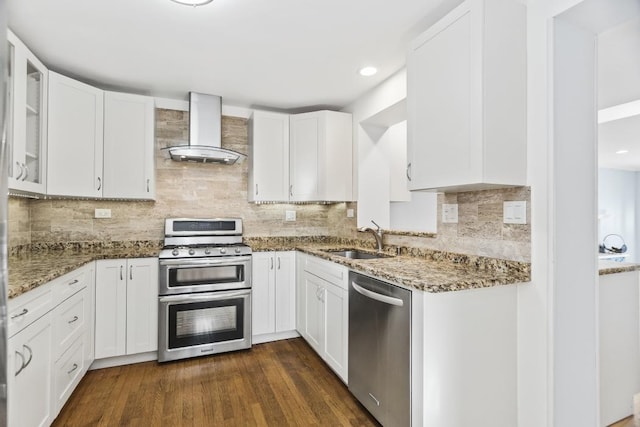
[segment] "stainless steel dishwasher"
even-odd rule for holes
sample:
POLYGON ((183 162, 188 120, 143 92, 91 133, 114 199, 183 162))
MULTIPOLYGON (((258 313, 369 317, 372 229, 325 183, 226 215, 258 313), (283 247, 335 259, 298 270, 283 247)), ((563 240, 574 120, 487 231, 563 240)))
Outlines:
POLYGON ((375 418, 384 426, 409 426, 411 422, 411 291, 357 273, 349 272, 349 359, 348 386, 350 391, 375 418))

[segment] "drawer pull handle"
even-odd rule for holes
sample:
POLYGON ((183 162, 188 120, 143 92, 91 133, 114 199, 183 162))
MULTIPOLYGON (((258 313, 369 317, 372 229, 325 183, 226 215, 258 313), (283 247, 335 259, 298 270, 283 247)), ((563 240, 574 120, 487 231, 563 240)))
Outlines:
POLYGON ((78 320, 79 320, 78 316, 74 316, 69 322, 68 320, 68 324, 71 324, 77 321, 78 320))
POLYGON ((12 316, 11 319, 15 319, 22 316, 26 315, 28 313, 28 309, 24 308, 21 313, 12 316))
POLYGON ((72 368, 67 373, 67 374, 71 374, 72 373, 78 368, 78 364, 74 363, 72 368))
POLYGON ((150 191, 150 179, 147 179, 146 182, 146 188, 148 194, 150 191))
POLYGON ((73 281, 69 282, 68 286, 69 284, 69 286, 73 285, 77 283, 79 283, 79 279, 74 279, 73 281))
POLYGON ((30 363, 32 361, 33 353, 31 348, 25 344, 24 343, 23 348, 29 351, 29 357, 25 364, 24 363, 24 368, 26 368, 30 363))
POLYGON ((24 370, 25 366, 25 362, 24 357, 20 352, 16 351, 15 350, 16 356, 19 356, 21 360, 20 368, 15 372, 15 376, 17 376, 24 370))
POLYGON ((129 279, 132 280, 133 280, 133 272, 132 274, 133 265, 130 265, 129 268, 129 279))
POLYGON ((120 279, 122 282, 123 278, 123 267, 121 264, 120 269, 120 279))

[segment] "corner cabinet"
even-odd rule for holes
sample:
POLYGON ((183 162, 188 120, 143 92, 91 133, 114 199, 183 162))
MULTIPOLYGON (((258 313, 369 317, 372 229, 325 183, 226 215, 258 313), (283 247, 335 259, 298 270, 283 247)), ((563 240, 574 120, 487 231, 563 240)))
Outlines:
POLYGON ((158 319, 158 258, 140 258, 138 259, 100 260, 96 262, 96 293, 95 326, 95 358, 98 359, 157 351, 158 319))
POLYGON ((516 0, 467 0, 417 38, 410 46, 407 59, 408 156, 407 170, 410 190, 426 190, 459 191, 507 186, 526 185, 526 7, 516 0))
POLYGON ((154 102, 153 98, 137 95, 113 92, 104 92, 104 164, 103 173, 104 177, 103 198, 155 199, 154 138, 154 102))
POLYGON ((258 343, 296 336, 296 288, 295 284, 296 272, 296 254, 293 250, 284 252, 258 252, 252 254, 252 334, 254 343, 258 343))
POLYGON ((289 200, 297 202, 314 201, 352 201, 352 115, 348 113, 329 111, 318 111, 290 116, 290 156, 289 163, 290 179, 289 200))
POLYGON ((344 382, 348 383, 348 268, 313 256, 304 255, 297 266, 303 270, 298 280, 297 289, 297 314, 298 320, 297 327, 300 334, 318 354, 336 373, 344 382))
POLYGON ((47 194, 57 196, 85 197, 96 198, 102 197, 102 191, 104 182, 102 173, 103 167, 103 105, 104 91, 54 72, 49 72, 49 79, 48 161, 47 194))
POLYGON ((27 193, 46 194, 47 106, 47 98, 48 70, 33 54, 12 32, 8 30, 7 35, 8 44, 9 74, 8 90, 9 112, 7 127, 7 138, 10 149, 9 153, 8 185, 10 190, 27 193))
POLYGON ((249 202, 273 201, 287 201, 289 196, 289 114, 255 111, 249 121, 249 153, 248 198, 249 202))

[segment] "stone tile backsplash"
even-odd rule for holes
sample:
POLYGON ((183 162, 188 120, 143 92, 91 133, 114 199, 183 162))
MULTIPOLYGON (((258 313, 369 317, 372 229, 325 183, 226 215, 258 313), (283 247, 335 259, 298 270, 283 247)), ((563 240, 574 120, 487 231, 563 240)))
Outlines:
MULTIPOLYGON (((371 236, 358 232, 356 228, 356 216, 347 219, 347 209, 358 209, 355 202, 325 205, 317 204, 255 204, 247 202, 248 161, 238 165, 203 164, 175 162, 164 158, 160 148, 180 144, 188 144, 188 112, 156 109, 156 201, 68 200, 31 200, 11 197, 9 201, 9 246, 34 245, 58 242, 123 242, 139 240, 157 241, 162 239, 165 217, 212 217, 239 216, 243 218, 245 236, 335 236, 351 239, 373 240, 371 236), (93 219, 95 208, 112 209, 112 219, 93 219), (296 210, 296 222, 284 222, 285 210, 296 210)), ((386 234, 385 245, 421 248, 523 261, 530 260, 530 225, 518 226, 502 224, 502 202, 506 200, 526 200, 529 207, 530 191, 528 187, 438 195, 438 218, 441 218, 441 203, 459 203, 459 224, 439 224, 436 237, 427 237, 386 234)), ((248 121, 243 118, 224 116, 222 120, 222 146, 244 153, 248 150, 248 121)))

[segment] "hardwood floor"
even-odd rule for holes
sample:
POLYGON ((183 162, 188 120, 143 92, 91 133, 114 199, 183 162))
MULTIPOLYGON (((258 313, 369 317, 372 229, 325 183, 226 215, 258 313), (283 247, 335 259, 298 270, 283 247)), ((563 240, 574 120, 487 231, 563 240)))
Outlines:
POLYGON ((250 351, 242 351, 161 364, 150 362, 88 372, 55 421, 52 426, 306 426, 380 426, 351 395, 346 387, 302 339, 298 338, 253 346, 250 351))
POLYGON ((615 423, 610 426, 611 427, 634 427, 634 425, 633 416, 626 418, 615 423))

